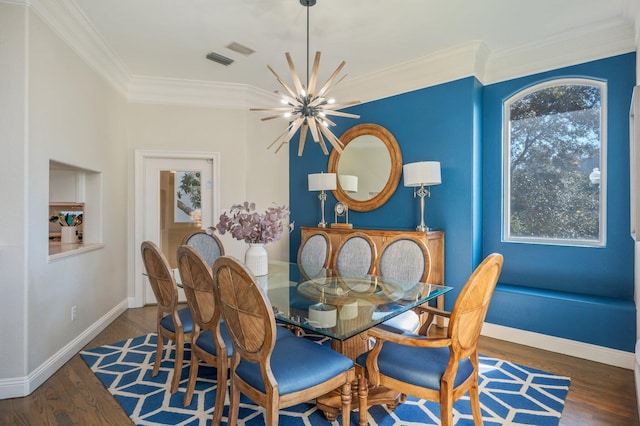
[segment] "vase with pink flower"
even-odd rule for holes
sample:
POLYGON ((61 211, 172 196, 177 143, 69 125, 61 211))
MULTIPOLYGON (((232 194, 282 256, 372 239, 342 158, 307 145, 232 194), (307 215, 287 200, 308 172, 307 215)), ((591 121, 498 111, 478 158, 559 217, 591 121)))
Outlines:
POLYGON ((215 230, 222 235, 229 232, 233 238, 246 242, 249 246, 245 254, 245 264, 256 277, 268 274, 268 257, 265 244, 279 240, 284 232, 291 229, 292 225, 286 226, 290 213, 287 206, 276 206, 267 208, 263 214, 256 212, 255 203, 246 202, 242 204, 235 204, 221 215, 215 230))

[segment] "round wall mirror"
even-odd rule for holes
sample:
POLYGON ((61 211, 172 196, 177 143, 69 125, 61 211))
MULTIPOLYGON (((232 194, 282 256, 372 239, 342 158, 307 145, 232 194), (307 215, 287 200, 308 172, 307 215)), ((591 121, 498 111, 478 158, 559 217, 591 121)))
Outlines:
POLYGON ((376 124, 367 123, 357 125, 347 130, 339 139, 344 145, 343 154, 338 153, 335 149, 330 154, 328 166, 328 173, 337 173, 338 179, 337 189, 332 192, 337 200, 346 203, 350 210, 363 212, 373 210, 383 205, 395 191, 399 182, 402 170, 402 160, 399 146, 394 136, 385 128, 376 124))

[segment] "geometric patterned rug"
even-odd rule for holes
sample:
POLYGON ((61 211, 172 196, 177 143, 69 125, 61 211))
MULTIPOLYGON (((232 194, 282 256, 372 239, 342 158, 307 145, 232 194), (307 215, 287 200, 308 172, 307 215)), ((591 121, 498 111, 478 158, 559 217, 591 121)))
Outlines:
MULTIPOLYGON (((171 356, 164 355, 159 374, 151 378, 156 346, 156 334, 152 333, 112 344, 82 351, 80 355, 129 416, 135 425, 210 425, 217 386, 215 369, 204 364, 200 366, 199 375, 191 405, 183 408, 182 402, 188 379, 190 352, 188 343, 185 348, 185 358, 179 390, 174 395, 169 392, 169 379, 173 370, 173 347, 170 342, 171 356)), ((557 376, 546 372, 486 356, 480 355, 480 396, 484 425, 522 425, 557 426, 562 412, 570 381, 568 377, 557 376)), ((392 412, 384 406, 371 406, 368 411, 369 424, 379 426, 412 425, 439 425, 439 404, 408 397, 406 402, 399 405, 392 412)), ((306 403, 280 410, 279 425, 340 425, 340 417, 334 422, 327 421, 324 416, 313 404, 306 403)), ((243 396, 240 404, 239 425, 264 425, 264 410, 243 396)), ((453 405, 455 425, 473 425, 468 394, 453 405)), ((319 343, 327 343, 326 339, 315 335, 307 335, 319 343)), ((223 425, 227 422, 228 396, 223 416, 223 425)), ((352 424, 358 424, 358 415, 354 412, 351 419, 352 424)))

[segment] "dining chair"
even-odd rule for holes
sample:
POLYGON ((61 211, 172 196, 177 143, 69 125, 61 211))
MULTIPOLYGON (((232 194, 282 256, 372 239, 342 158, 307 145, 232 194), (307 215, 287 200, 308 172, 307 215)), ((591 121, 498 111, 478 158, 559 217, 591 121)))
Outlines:
POLYGON ((225 254, 224 247, 221 241, 216 235, 212 234, 205 230, 199 230, 184 237, 182 244, 192 247, 199 253, 210 267, 212 267, 215 259, 225 254))
POLYGON ((211 269, 202 256, 192 247, 183 244, 177 251, 177 260, 183 287, 194 324, 191 339, 191 355, 189 379, 183 402, 184 406, 190 406, 198 375, 199 365, 201 360, 216 368, 217 382, 215 405, 212 424, 217 425, 221 422, 225 399, 227 391, 228 367, 232 351, 232 344, 224 324, 216 321, 215 313, 215 299, 213 291, 213 278, 211 269), (221 352, 216 351, 217 347, 226 349, 221 352), (218 339, 223 339, 217 343, 213 341, 218 339))
POLYGON ((323 231, 317 231, 313 233, 306 235, 301 242, 297 255, 297 263, 300 265, 301 271, 307 279, 314 277, 324 268, 328 267, 330 263, 332 251, 331 241, 329 235, 323 231))
MULTIPOLYGON (((263 289, 255 283, 255 278, 243 264, 230 256, 221 256, 214 264, 213 273, 217 312, 223 318, 232 341, 233 351, 230 369, 230 405, 227 424, 236 425, 239 412, 240 392, 265 409, 265 425, 278 425, 279 409, 309 401, 340 388, 341 394, 342 425, 350 425, 351 395, 351 382, 356 378, 353 361, 329 348, 306 339, 293 336, 276 339, 276 325, 273 310, 263 289)), ((359 396, 361 424, 366 417, 366 390, 359 396)))
POLYGON ((335 256, 333 260, 332 269, 334 269, 342 276, 352 276, 359 277, 372 274, 375 268, 375 263, 377 255, 377 250, 376 245, 372 238, 365 233, 355 232, 350 234, 344 239, 341 242, 337 248, 335 256))
MULTIPOLYGON (((383 247, 376 261, 376 273, 382 277, 415 283, 419 282, 426 283, 430 274, 431 264, 430 252, 426 244, 419 238, 409 235, 400 235, 387 242, 383 247)), ((384 322, 381 326, 391 331, 402 333, 406 332, 415 333, 421 328, 420 317, 415 311, 408 311, 384 322)))
POLYGON ((399 334, 378 328, 370 329, 369 334, 376 339, 373 349, 359 356, 356 360, 358 366, 365 369, 370 385, 381 386, 422 399, 439 402, 441 422, 443 426, 452 425, 452 404, 468 392, 475 426, 482 424, 482 416, 479 399, 478 378, 479 365, 477 344, 482 326, 503 264, 503 255, 494 253, 488 256, 474 271, 461 291, 450 314, 446 338, 433 338, 412 334, 399 334))
POLYGON ((170 392, 173 393, 177 391, 181 377, 185 339, 190 339, 193 328, 192 316, 188 307, 178 309, 178 291, 173 272, 168 261, 156 244, 150 241, 144 241, 141 245, 141 252, 147 276, 157 302, 157 344, 155 360, 152 374, 153 378, 158 374, 163 354, 164 339, 167 338, 175 343, 175 352, 174 369, 170 392))

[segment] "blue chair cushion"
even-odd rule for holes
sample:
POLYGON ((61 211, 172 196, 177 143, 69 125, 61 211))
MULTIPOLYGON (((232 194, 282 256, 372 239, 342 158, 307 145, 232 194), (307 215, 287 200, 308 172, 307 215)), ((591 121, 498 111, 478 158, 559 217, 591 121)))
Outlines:
MULTIPOLYGON (((193 322, 190 311, 188 307, 178 310, 178 315, 180 319, 183 326, 183 333, 190 333, 193 329, 193 322)), ((175 334, 175 326, 172 319, 170 313, 160 320, 160 325, 164 328, 175 334)))
MULTIPOLYGON (((293 336, 277 340, 271 356, 271 370, 278 384, 280 395, 284 395, 312 387, 354 367, 352 360, 327 347, 318 344, 306 339, 293 336)), ((252 363, 242 360, 236 369, 236 374, 249 384, 264 394, 266 391, 260 370, 259 363, 252 363)))
MULTIPOLYGON (((207 352, 215 356, 217 355, 212 333, 207 331, 208 332, 201 333, 196 340, 196 345, 207 352)), ((223 321, 222 320, 220 327, 221 335, 227 349, 227 356, 230 358, 233 352, 232 340, 228 333, 228 331, 223 321)), ((276 339, 279 339, 287 337, 295 337, 293 333, 283 327, 277 327, 277 332, 276 339)))
MULTIPOLYGON (((401 381, 425 388, 440 391, 440 382, 449 362, 450 352, 448 347, 438 348, 422 348, 402 345, 390 342, 385 342, 379 355, 378 366, 381 374, 401 381)), ((454 384, 455 388, 463 383, 473 372, 473 367, 469 359, 462 359, 459 364, 454 384)), ((366 359, 369 351, 356 358, 357 365, 366 366, 366 359)))
MULTIPOLYGON (((413 311, 407 311, 388 320, 377 326, 391 332, 402 334, 403 333, 415 333, 420 326, 420 317, 413 311)), ((373 316, 375 318, 376 314, 375 312, 373 316)))
MULTIPOLYGON (((217 354, 213 338, 213 333, 207 330, 207 331, 200 334, 196 340, 196 346, 209 353, 216 356, 217 354)), ((222 338, 226 346, 227 350, 227 356, 230 358, 233 352, 231 336, 230 338, 229 334, 223 321, 220 326, 220 330, 222 338)))

